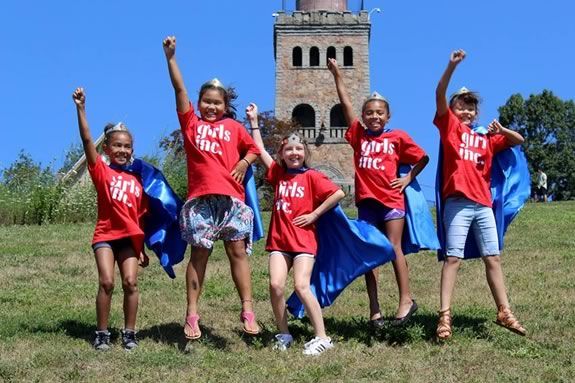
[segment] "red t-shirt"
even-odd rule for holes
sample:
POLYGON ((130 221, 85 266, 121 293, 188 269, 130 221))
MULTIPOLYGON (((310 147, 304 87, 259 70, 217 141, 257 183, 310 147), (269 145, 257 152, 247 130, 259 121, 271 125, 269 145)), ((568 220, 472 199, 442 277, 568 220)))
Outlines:
POLYGON ((134 250, 139 254, 143 247, 144 233, 142 227, 142 219, 147 210, 147 199, 144 194, 140 179, 132 173, 121 170, 112 169, 98 156, 96 164, 87 166, 97 193, 98 216, 93 238, 92 244, 103 241, 110 241, 130 237, 134 246, 134 250))
POLYGON ((187 160, 188 190, 187 199, 212 194, 231 196, 244 201, 245 197, 244 187, 231 176, 231 172, 239 160, 249 153, 261 154, 250 135, 240 123, 230 118, 225 118, 215 122, 206 122, 197 117, 191 104, 188 112, 178 115, 183 136, 187 160))
POLYGON ((476 133, 468 126, 460 121, 449 108, 447 113, 442 116, 435 116, 434 123, 438 128, 442 145, 443 161, 442 170, 443 174, 442 193, 444 200, 450 196, 461 195, 471 200, 488 207, 492 207, 492 198, 490 189, 491 179, 491 170, 493 155, 507 148, 512 146, 504 135, 483 135, 476 133))
POLYGON ((298 216, 311 213, 339 188, 322 173, 316 170, 312 169, 296 173, 289 173, 281 166, 274 162, 266 174, 266 180, 275 188, 274 203, 266 245, 266 251, 279 251, 316 254, 317 250, 317 242, 315 224, 297 228, 292 222, 298 216))
POLYGON ((400 193, 398 188, 392 188, 390 182, 398 176, 399 164, 415 164, 425 156, 424 150, 414 142, 408 134, 401 130, 393 130, 384 132, 377 136, 368 134, 358 119, 355 119, 348 128, 345 134, 345 138, 350 144, 354 151, 355 183, 355 196, 356 204, 365 199, 374 199, 391 209, 395 208, 405 210, 404 195, 400 193))

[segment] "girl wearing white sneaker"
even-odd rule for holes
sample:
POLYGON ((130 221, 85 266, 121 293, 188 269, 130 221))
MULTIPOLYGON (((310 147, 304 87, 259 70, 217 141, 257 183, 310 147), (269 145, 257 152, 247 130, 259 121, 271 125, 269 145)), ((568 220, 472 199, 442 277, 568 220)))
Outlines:
POLYGON ((344 193, 322 173, 308 167, 309 151, 303 137, 295 132, 283 138, 277 151, 277 157, 275 161, 265 149, 258 125, 257 106, 252 103, 245 110, 252 129, 252 136, 261 153, 260 159, 267 169, 266 179, 275 189, 273 210, 265 249, 270 252, 269 262, 270 284, 270 296, 275 319, 280 333, 276 335, 277 342, 273 349, 284 350, 291 346, 293 339, 289 332, 285 299, 285 288, 288 272, 293 266, 295 291, 303 304, 314 329, 315 337, 305 344, 303 353, 307 355, 317 355, 334 346, 326 334, 321 309, 317 299, 310 289, 310 279, 317 250, 317 240, 315 223, 322 214, 332 208, 344 197, 344 193))

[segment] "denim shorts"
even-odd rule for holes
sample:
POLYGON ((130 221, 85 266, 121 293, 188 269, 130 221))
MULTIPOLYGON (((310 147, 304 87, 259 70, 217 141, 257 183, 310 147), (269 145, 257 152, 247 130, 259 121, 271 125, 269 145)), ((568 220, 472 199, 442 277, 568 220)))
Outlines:
POLYGON ((383 231, 386 222, 393 220, 405 218, 405 210, 394 208, 389 208, 377 201, 372 199, 364 199, 357 204, 358 212, 358 219, 368 222, 383 231))
POLYGON ((465 245, 470 228, 472 230, 481 256, 491 256, 500 254, 499 247, 498 238, 493 210, 489 207, 480 204, 463 197, 450 197, 445 201, 444 212, 444 225, 446 236, 446 255, 459 258, 463 258, 465 245))
POLYGON ((252 234, 254 213, 250 207, 240 200, 229 196, 219 195, 207 195, 188 200, 184 205, 180 213, 180 226, 183 239, 192 246, 211 249, 216 240, 233 241, 246 239, 246 253, 251 256, 252 248, 252 234))

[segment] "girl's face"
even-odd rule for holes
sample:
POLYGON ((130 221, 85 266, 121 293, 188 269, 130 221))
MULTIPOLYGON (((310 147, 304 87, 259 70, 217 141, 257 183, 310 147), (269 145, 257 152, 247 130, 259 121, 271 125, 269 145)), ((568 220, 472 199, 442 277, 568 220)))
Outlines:
POLYGON ((362 119, 364 124, 370 131, 377 132, 383 129, 389 120, 390 117, 387 106, 384 101, 374 100, 367 103, 362 113, 362 119))
POLYGON ((281 153, 281 157, 284 162, 289 169, 298 169, 304 166, 305 156, 305 148, 304 144, 298 143, 288 143, 283 146, 281 153))
POLYGON ((217 89, 207 89, 202 95, 199 102, 198 108, 201 116, 203 120, 210 122, 214 122, 220 120, 223 116, 226 110, 226 107, 224 97, 221 91, 217 89))
POLYGON ((452 111, 459 120, 461 122, 467 125, 471 125, 475 120, 477 116, 477 108, 475 104, 470 103, 466 103, 462 100, 455 100, 451 106, 452 111))
POLYGON ((105 153, 109 158, 112 164, 121 165, 125 165, 129 163, 133 152, 132 141, 131 137, 128 133, 124 132, 116 132, 112 133, 108 140, 107 144, 105 144, 103 148, 105 153))

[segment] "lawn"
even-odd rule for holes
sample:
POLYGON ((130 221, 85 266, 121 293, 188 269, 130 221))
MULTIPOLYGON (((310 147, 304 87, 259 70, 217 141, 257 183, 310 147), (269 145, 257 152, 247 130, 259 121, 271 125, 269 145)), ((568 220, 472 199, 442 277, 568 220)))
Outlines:
MULTIPOLYGON (((95 352, 90 344, 95 324, 95 295, 97 288, 97 274, 90 246, 93 224, 0 227, 0 381, 155 382, 223 381, 228 382, 306 381, 473 382, 571 382, 575 379, 575 202, 527 205, 509 229, 503 258, 503 267, 513 309, 528 331, 528 336, 520 337, 494 324, 495 306, 490 295, 481 260, 464 263, 459 273, 453 305, 454 319, 454 339, 442 345, 433 342, 438 305, 440 265, 431 251, 408 256, 412 291, 421 309, 405 328, 372 333, 367 324, 367 298, 362 280, 355 281, 338 299, 334 306, 324 310, 327 330, 335 342, 335 348, 318 357, 307 357, 301 354, 303 343, 313 335, 308 321, 289 321, 297 343, 285 353, 273 352, 271 346, 275 330, 267 287, 267 260, 262 241, 257 243, 251 260, 256 313, 264 330, 260 337, 250 338, 240 334, 239 301, 230 276, 228 261, 221 247, 216 248, 209 261, 207 279, 201 302, 203 339, 189 344, 183 338, 182 327, 185 310, 185 262, 177 267, 177 279, 171 280, 163 273, 156 259, 139 276, 141 299, 138 320, 140 347, 129 354, 121 348, 118 336, 122 323, 122 286, 117 280, 111 316, 114 346, 110 352, 95 352)), ((397 292, 391 267, 387 264, 381 272, 380 297, 385 316, 393 315, 397 301, 397 292)))

